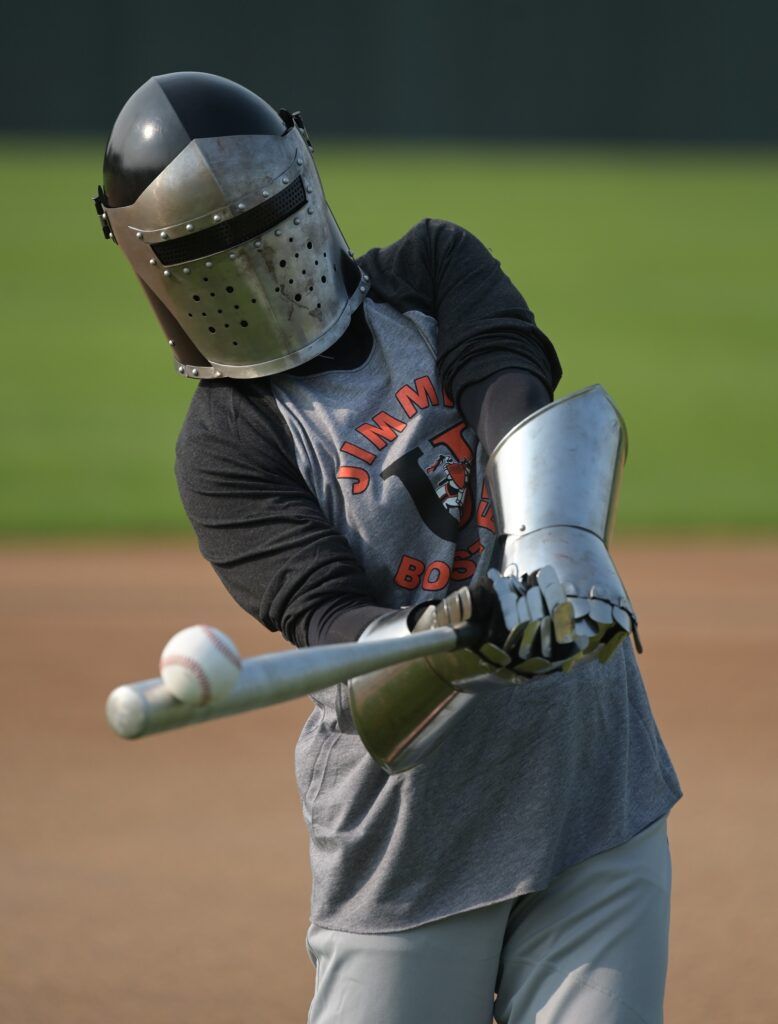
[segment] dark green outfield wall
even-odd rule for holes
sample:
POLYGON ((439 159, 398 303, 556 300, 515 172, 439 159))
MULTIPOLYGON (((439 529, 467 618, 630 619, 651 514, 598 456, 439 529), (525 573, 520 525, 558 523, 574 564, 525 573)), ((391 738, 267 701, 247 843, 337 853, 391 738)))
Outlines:
POLYGON ((306 0, 268 3, 166 0, 122 5, 75 2, 16 4, 0 25, 0 131, 106 132, 125 97, 151 74, 184 69, 210 70, 237 79, 278 105, 303 109, 314 134, 438 137, 485 136, 498 138, 774 142, 778 137, 775 46, 778 35, 778 4, 773 0, 516 0, 390 0, 384 4, 306 0))

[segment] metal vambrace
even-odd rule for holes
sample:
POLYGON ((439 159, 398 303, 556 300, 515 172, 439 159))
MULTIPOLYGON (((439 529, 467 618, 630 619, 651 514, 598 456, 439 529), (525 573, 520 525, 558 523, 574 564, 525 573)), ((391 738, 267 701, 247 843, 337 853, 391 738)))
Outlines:
MULTIPOLYGON (((350 711, 359 735, 370 755, 390 774, 400 773, 417 765, 469 709, 477 691, 483 687, 515 683, 516 676, 484 659, 467 647, 444 654, 438 654, 391 666, 351 679, 348 684, 350 711)), ((410 607, 378 617, 360 635, 360 641, 406 636, 412 632, 408 625, 410 607)))
POLYGON ((505 576, 533 580, 542 569, 557 581, 571 609, 578 652, 561 663, 545 664, 545 671, 569 666, 576 661, 596 655, 604 660, 627 634, 636 630, 636 618, 626 591, 607 549, 614 523, 619 484, 627 451, 627 431, 619 412, 603 388, 597 384, 544 407, 523 420, 499 442, 487 465, 486 473, 493 499, 496 519, 504 544, 498 571, 505 576))

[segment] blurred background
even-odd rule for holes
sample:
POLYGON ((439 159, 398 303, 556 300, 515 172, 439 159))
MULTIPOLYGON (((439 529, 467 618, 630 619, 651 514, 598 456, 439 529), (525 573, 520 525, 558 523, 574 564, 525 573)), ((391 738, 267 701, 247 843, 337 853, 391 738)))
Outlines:
POLYGON ((280 644, 232 606, 197 553, 175 491, 172 449, 194 385, 174 374, 167 345, 118 249, 104 242, 91 204, 111 123, 128 96, 151 75, 176 70, 204 70, 236 79, 275 105, 304 111, 330 204, 355 252, 393 241, 424 216, 454 220, 480 236, 516 282, 560 354, 565 373, 558 395, 599 380, 612 393, 629 426, 630 450, 619 515, 619 551, 649 646, 643 665, 652 701, 688 795, 674 814, 677 892, 668 1009, 670 1022, 773 1022, 778 1012, 766 900, 774 897, 776 779, 767 759, 776 709, 769 643, 778 593, 778 448, 776 444, 778 157, 775 4, 659 0, 654 3, 400 0, 385 8, 355 3, 233 6, 192 0, 187 4, 17 6, 5 13, 0 44, 0 179, 4 245, 0 254, 3 380, 0 408, 0 654, 7 712, 1 724, 6 768, 0 859, 0 1015, 4 1021, 179 1020, 303 1019, 312 981, 303 948, 308 882, 290 755, 307 703, 136 745, 119 744, 102 722, 102 699, 113 684, 154 674, 158 651, 173 630, 209 616, 253 654, 280 644))
POLYGON ((639 529, 770 529, 776 522, 778 487, 773 432, 776 371, 776 107, 775 5, 750 0, 740 5, 683 0, 646 5, 557 0, 541 5, 519 2, 398 2, 385 9, 355 3, 266 5, 247 11, 191 0, 186 6, 140 3, 117 14, 97 4, 16 7, 5 23, 1 54, 5 101, 0 107, 0 180, 7 244, 0 259, 6 350, 0 437, 15 438, 1 456, 6 495, 0 513, 0 529, 7 533, 143 533, 186 529, 170 473, 172 445, 192 389, 171 374, 165 342, 119 251, 102 240, 89 200, 101 178, 102 151, 113 121, 126 98, 152 74, 184 69, 211 71, 240 81, 275 105, 304 111, 332 209, 355 251, 391 242, 423 216, 451 219, 479 235, 511 274, 560 352, 565 374, 560 394, 599 379, 627 412, 634 458, 625 481, 620 524, 639 529))

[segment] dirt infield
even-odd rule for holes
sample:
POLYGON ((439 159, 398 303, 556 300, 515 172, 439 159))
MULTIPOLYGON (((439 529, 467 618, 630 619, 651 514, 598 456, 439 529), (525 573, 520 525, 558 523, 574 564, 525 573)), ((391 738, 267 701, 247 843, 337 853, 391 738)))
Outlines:
MULTIPOLYGON (((308 899, 307 848, 292 772, 292 745, 308 711, 307 700, 129 744, 111 735, 103 719, 104 696, 114 684, 156 674, 158 652, 172 631, 198 621, 212 622, 232 634, 245 656, 279 647, 279 643, 235 607, 190 544, 171 544, 0 550, 0 631, 4 711, 2 716, 3 786, 0 847, 0 1019, 6 1024, 158 1024, 304 1021, 313 978, 303 945, 308 899)), ((641 661, 654 708, 687 795, 671 816, 675 895, 667 1019, 672 1024, 770 1024, 778 1018, 778 977, 775 938, 778 788, 773 760, 778 694, 773 647, 778 600, 778 541, 741 544, 654 541, 621 545, 617 557, 639 612, 646 653, 641 661)))

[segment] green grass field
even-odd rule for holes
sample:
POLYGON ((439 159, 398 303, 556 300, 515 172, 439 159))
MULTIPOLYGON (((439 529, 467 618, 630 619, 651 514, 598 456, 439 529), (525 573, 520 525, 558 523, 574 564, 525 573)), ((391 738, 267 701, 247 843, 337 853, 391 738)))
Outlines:
MULTIPOLYGON (((355 251, 390 242, 425 215, 456 220, 483 238, 525 294, 541 325, 557 346, 565 371, 559 395, 598 380, 611 392, 629 424, 630 454, 622 492, 621 529, 772 531, 778 524, 778 460, 776 228, 778 224, 778 153, 707 150, 382 146, 368 148, 324 142, 316 150, 331 205, 355 251)), ((0 464, 4 493, 0 511, 0 531, 7 535, 156 533, 185 529, 171 470, 175 438, 194 384, 177 378, 163 337, 118 249, 102 241, 90 200, 100 176, 101 145, 97 142, 72 143, 0 141, 0 190, 6 198, 3 217, 5 243, 0 261, 4 351, 0 435, 0 464)))

